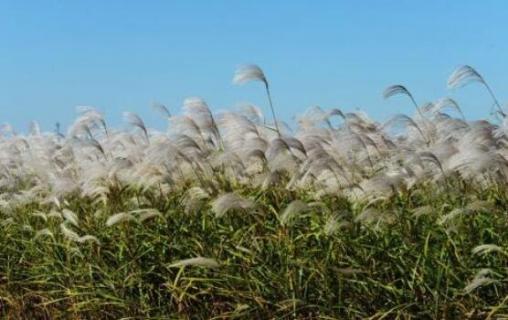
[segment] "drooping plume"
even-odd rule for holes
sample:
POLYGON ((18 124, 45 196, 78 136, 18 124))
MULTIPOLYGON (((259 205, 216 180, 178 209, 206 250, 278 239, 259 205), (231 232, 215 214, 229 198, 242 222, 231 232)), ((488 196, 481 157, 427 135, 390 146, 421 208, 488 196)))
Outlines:
POLYGON ((276 130, 279 136, 281 136, 277 118, 274 109, 271 95, 268 81, 264 73, 260 67, 256 65, 251 64, 249 65, 240 66, 236 71, 233 79, 233 83, 238 85, 246 83, 253 81, 260 81, 264 83, 268 99, 269 104, 272 114, 276 130))

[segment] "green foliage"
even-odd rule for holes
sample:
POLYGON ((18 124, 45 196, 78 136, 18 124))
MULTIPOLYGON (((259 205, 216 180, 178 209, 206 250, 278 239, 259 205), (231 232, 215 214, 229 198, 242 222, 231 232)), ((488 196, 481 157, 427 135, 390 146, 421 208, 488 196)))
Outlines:
MULTIPOLYGON (((164 319, 183 318, 247 319, 292 318, 302 319, 386 318, 451 319, 499 317, 508 314, 508 220, 506 214, 508 199, 504 188, 500 186, 477 190, 464 181, 450 181, 451 188, 444 192, 427 182, 379 201, 353 202, 340 196, 329 195, 317 200, 309 191, 291 191, 276 185, 265 191, 250 187, 235 187, 234 192, 254 205, 231 207, 222 215, 216 216, 212 202, 225 192, 218 192, 187 210, 184 191, 164 194, 156 190, 141 191, 129 188, 110 191, 107 201, 98 202, 79 196, 69 197, 61 209, 50 204, 30 203, 2 211, 0 241, 0 315, 9 318, 102 318, 164 319), (107 224, 109 217, 122 212, 131 217, 107 224), (82 241, 63 232, 62 223, 79 237, 90 236, 82 241), (78 218, 74 225, 65 219, 73 214, 78 218), (62 216, 57 213, 65 210, 72 212, 62 216)), ((231 191, 230 185, 223 185, 225 191, 231 191)))

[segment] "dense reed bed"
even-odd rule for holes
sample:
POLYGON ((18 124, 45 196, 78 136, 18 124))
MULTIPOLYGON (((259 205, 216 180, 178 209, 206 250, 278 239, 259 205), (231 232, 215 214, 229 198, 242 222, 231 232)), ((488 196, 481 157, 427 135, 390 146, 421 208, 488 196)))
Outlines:
MULTIPOLYGON (((466 121, 457 102, 447 97, 421 106, 401 84, 387 88, 385 98, 403 93, 415 109, 415 116, 397 115, 384 124, 371 120, 363 113, 315 107, 299 118, 295 131, 282 122, 267 121, 258 107, 246 105, 234 111, 213 114, 201 98, 185 99, 182 114, 174 115, 162 104, 155 107, 169 121, 167 133, 151 130, 135 113, 124 113, 130 129, 118 130, 109 127, 98 110, 80 107, 77 119, 67 132, 41 133, 35 123, 27 135, 16 134, 12 128, 4 125, 0 145, 0 314, 5 317, 34 319, 101 318, 163 319, 184 318, 295 318, 300 319, 391 318, 498 318, 508 315, 508 225, 507 214, 508 126, 502 108, 484 78, 469 66, 459 68, 448 81, 453 88, 473 81, 484 85, 495 101, 490 121, 466 121)), ((272 120, 277 120, 267 78, 259 67, 247 66, 238 70, 234 82, 261 81, 265 86, 272 120)))

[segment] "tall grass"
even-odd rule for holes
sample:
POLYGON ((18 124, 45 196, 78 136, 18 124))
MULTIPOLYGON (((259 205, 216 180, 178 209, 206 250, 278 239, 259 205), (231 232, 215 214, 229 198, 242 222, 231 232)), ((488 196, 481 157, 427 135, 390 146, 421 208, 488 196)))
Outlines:
MULTIPOLYGON (((300 119, 295 132, 276 119, 272 104, 275 130, 266 125, 256 109, 213 114, 202 99, 192 98, 185 101, 181 116, 158 104, 157 109, 169 120, 167 133, 150 129, 138 115, 126 112, 127 130, 110 128, 98 110, 80 107, 80 114, 67 133, 41 133, 35 124, 28 135, 20 135, 5 125, 0 145, 0 314, 8 318, 168 318, 295 318, 299 319, 388 318, 501 318, 508 314, 508 257, 507 128, 505 122, 465 121, 457 102, 448 98, 421 107, 412 99, 419 116, 398 115, 385 124, 372 121, 364 113, 315 108, 300 119), (443 113, 451 105, 453 114, 443 113)), ((402 85, 385 94, 409 93, 402 85)))

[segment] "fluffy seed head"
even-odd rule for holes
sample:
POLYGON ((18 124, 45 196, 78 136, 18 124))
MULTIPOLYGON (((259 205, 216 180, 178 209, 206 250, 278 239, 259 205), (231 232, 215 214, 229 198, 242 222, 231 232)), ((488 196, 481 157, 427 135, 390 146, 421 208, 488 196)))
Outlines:
POLYGON ((454 88, 461 87, 467 84, 472 82, 476 82, 485 83, 483 77, 472 67, 468 65, 463 65, 456 69, 450 76, 448 80, 447 84, 449 88, 454 88))
POLYGON ((260 81, 267 85, 268 83, 263 71, 259 66, 252 64, 248 65, 239 66, 236 71, 233 79, 233 83, 238 85, 253 81, 260 81))
POLYGON ((214 259, 202 257, 194 257, 196 258, 191 258, 178 261, 173 263, 168 266, 171 268, 179 268, 189 266, 195 266, 207 268, 216 268, 220 266, 218 262, 214 259))

